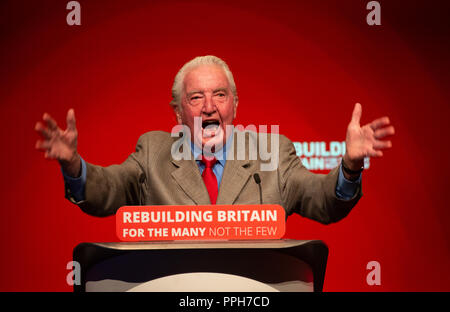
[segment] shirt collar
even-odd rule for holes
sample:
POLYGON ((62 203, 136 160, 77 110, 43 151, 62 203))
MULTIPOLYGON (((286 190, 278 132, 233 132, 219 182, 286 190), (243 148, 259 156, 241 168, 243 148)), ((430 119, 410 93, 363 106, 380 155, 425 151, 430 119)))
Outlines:
MULTIPOLYGON (((228 138, 224 147, 214 153, 214 157, 216 158, 218 163, 220 163, 224 168, 226 162, 227 152, 233 140, 233 133, 231 133, 228 138)), ((199 161, 199 158, 202 153, 202 149, 192 142, 189 137, 189 140, 192 152, 195 160, 199 161)))

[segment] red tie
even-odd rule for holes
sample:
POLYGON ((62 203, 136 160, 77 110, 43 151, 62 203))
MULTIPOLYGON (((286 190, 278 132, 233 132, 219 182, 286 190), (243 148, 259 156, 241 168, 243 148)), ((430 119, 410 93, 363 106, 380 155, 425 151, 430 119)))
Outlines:
POLYGON ((215 164, 217 161, 217 159, 213 157, 214 158, 207 158, 202 155, 201 162, 205 165, 205 169, 203 170, 202 177, 209 194, 211 204, 216 204, 216 200, 218 195, 218 186, 216 177, 212 169, 215 164))

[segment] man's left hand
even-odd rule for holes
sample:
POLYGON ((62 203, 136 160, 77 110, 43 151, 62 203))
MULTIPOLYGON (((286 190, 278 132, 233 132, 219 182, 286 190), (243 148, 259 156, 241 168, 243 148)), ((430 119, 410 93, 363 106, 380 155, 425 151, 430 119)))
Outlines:
POLYGON ((364 157, 379 157, 383 156, 382 149, 388 149, 392 147, 392 142, 389 140, 382 140, 395 133, 394 127, 390 125, 390 121, 388 117, 383 117, 375 120, 361 127, 360 122, 362 111, 361 104, 356 103, 352 115, 352 119, 347 128, 346 141, 346 152, 344 156, 344 164, 350 169, 355 171, 364 166, 364 157))

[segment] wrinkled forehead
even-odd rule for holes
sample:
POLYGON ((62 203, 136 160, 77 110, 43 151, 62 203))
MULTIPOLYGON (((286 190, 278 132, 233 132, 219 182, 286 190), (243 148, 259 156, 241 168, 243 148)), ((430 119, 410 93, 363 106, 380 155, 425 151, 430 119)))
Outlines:
POLYGON ((210 91, 218 89, 227 89, 230 87, 227 77, 223 68, 217 65, 201 65, 189 70, 186 74, 184 78, 183 85, 183 90, 185 93, 189 93, 193 91, 210 91))

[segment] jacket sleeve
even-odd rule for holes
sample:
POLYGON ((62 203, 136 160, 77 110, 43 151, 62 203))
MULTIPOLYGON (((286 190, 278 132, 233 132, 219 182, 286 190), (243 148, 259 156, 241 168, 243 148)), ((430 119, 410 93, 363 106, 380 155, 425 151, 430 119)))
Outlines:
POLYGON ((145 173, 141 165, 141 160, 144 156, 144 149, 143 147, 145 143, 144 136, 141 136, 137 143, 135 152, 130 155, 122 164, 105 167, 86 163, 86 179, 84 200, 77 202, 70 193, 70 189, 66 188, 66 198, 73 203, 78 205, 83 211, 90 215, 103 217, 115 214, 119 207, 126 205, 138 205, 141 203, 142 181, 145 181, 145 173))
POLYGON ((347 216, 362 196, 362 187, 359 185, 352 199, 346 200, 340 199, 336 194, 336 186, 338 178, 339 167, 333 169, 327 174, 315 174, 309 171, 304 167, 296 153, 294 146, 291 141, 280 134, 280 157, 279 168, 280 190, 283 202, 288 215, 293 213, 297 213, 304 217, 326 224, 336 222, 347 216))

